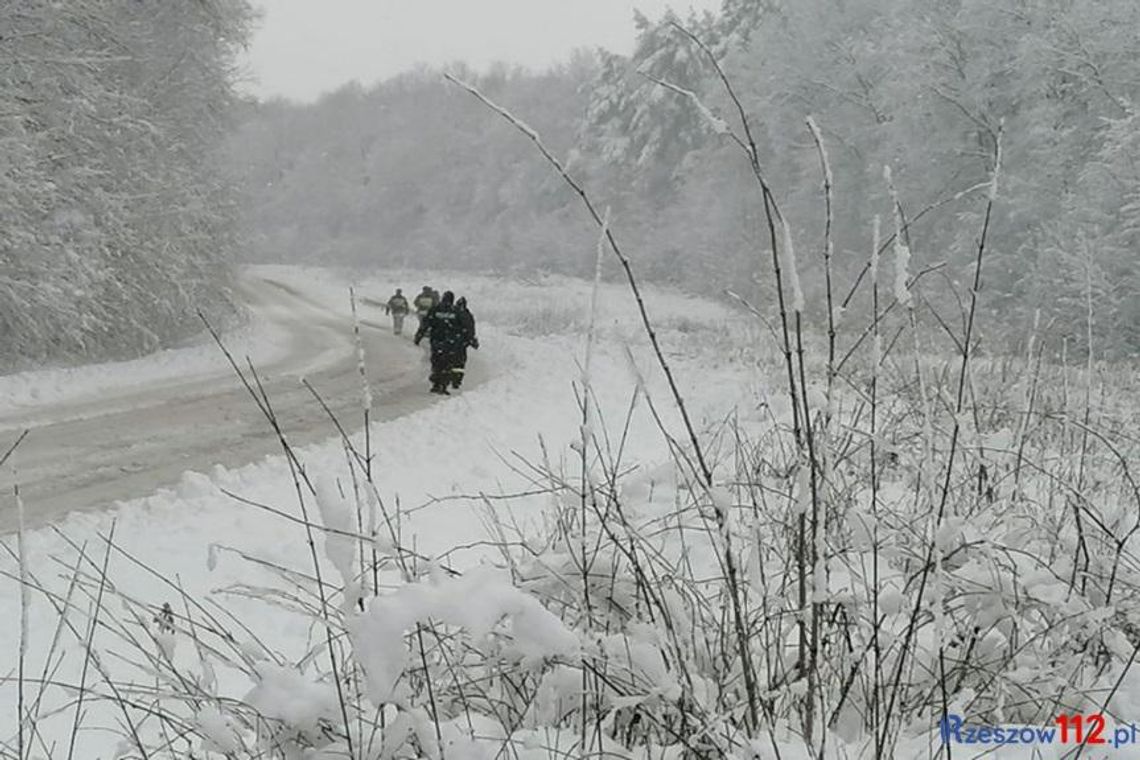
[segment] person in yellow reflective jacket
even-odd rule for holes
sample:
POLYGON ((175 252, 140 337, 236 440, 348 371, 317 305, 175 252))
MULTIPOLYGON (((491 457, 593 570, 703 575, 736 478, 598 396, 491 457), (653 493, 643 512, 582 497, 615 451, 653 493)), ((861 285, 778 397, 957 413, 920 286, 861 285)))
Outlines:
POLYGON ((391 316, 393 321, 393 331, 395 335, 401 335, 405 317, 410 311, 409 304, 401 289, 397 288, 395 294, 389 299, 385 305, 385 312, 391 316))
POLYGON ((438 302, 429 286, 425 285, 420 293, 416 297, 413 302, 419 322, 418 328, 422 329, 426 316, 430 311, 438 302))

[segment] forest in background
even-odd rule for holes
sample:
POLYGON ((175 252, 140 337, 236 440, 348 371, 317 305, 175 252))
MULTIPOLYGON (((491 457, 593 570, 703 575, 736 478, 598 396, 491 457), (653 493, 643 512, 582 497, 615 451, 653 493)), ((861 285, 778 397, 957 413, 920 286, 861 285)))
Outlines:
POLYGON ((219 159, 234 125, 236 54, 248 37, 253 12, 244 0, 172 2, 165 0, 6 0, 0 4, 0 337, 0 367, 11 369, 38 364, 79 362, 143 354, 202 330, 197 310, 220 318, 232 312, 231 267, 240 243, 235 185, 219 159))
MULTIPOLYGON (((982 346, 995 351, 1023 341, 1037 323, 1052 354, 1083 355, 1091 332, 1095 356, 1129 356, 1140 344, 1135 256, 1140 241, 1140 135, 1135 106, 1140 89, 1140 7, 1130 1, 846 0, 725 0, 721 13, 681 20, 719 59, 755 126, 760 162, 794 234, 809 311, 822 312, 824 199, 819 158, 804 119, 810 115, 820 126, 834 172, 835 263, 841 295, 869 261, 874 216, 891 226, 892 206, 883 168, 890 167, 909 226, 912 275, 925 272, 916 292, 949 325, 959 324, 971 283, 965 273, 976 247, 999 132, 1003 147, 1000 198, 990 229, 991 263, 980 296, 988 313, 982 346)), ((251 104, 228 150, 247 198, 250 260, 372 266, 443 266, 495 272, 554 271, 581 275, 593 270, 594 232, 573 196, 518 133, 435 70, 424 68, 366 88, 351 84, 309 106, 278 102, 251 104)), ((745 156, 697 102, 740 131, 734 108, 706 54, 670 22, 637 17, 638 41, 632 57, 586 51, 542 74, 501 67, 483 73, 447 66, 535 128, 611 215, 640 276, 713 295, 731 287, 767 310, 775 305, 763 206, 745 156)))

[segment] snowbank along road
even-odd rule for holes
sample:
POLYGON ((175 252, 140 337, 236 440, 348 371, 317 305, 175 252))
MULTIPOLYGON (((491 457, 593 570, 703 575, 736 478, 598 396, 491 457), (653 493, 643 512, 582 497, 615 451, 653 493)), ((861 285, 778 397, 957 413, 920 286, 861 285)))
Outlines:
MULTIPOLYGON (((143 496, 176 482, 185 470, 204 471, 224 460, 227 466, 238 466, 282 451, 271 427, 233 371, 217 365, 205 374, 182 373, 133 385, 125 376, 123 386, 80 398, 0 412, 0 456, 23 429, 31 431, 7 464, 5 481, 18 483, 29 528, 47 525, 74 510, 104 509, 119 500, 143 496)), ((340 309, 309 296, 299 283, 247 274, 240 288, 256 320, 266 321, 285 335, 283 350, 257 372, 290 443, 300 445, 339 435, 332 421, 300 379, 306 379, 350 433, 362 426, 362 394, 347 293, 340 309)), ((374 301, 366 299, 360 313, 375 420, 393 419, 439 400, 427 393, 425 350, 412 346, 409 334, 397 338, 374 301)), ((18 524, 11 490, 0 499, 0 533, 13 532, 18 524)))

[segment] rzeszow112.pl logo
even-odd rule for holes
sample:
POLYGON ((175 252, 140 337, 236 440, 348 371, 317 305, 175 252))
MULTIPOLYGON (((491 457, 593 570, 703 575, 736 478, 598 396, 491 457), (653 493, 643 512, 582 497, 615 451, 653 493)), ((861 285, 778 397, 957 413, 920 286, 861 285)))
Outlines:
POLYGON ((1140 728, 1135 724, 1117 724, 1111 727, 1101 713, 1083 715, 1078 714, 1058 716, 1052 723, 1042 726, 1007 726, 976 724, 966 724, 962 716, 950 714, 944 716, 940 722, 940 733, 943 744, 980 745, 1087 745, 1093 747, 1111 747, 1115 749, 1140 744, 1140 728))

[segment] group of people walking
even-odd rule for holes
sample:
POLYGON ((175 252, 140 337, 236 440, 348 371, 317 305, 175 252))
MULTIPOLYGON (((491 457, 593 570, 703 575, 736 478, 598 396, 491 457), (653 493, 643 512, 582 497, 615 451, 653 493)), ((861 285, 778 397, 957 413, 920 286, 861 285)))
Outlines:
POLYGON ((425 337, 429 339, 431 363, 430 383, 432 393, 450 395, 448 388, 459 389, 464 378, 468 347, 479 349, 474 316, 468 308, 466 298, 456 298, 451 291, 440 293, 426 285, 410 304, 399 288, 386 304, 385 309, 392 317, 394 334, 402 335, 404 320, 414 306, 419 322, 413 341, 418 346, 425 337))

